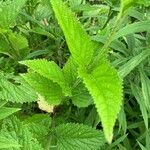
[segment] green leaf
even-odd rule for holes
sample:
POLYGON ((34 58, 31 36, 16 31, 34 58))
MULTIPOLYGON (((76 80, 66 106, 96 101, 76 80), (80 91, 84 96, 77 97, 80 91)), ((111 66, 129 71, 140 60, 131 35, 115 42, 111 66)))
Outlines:
POLYGON ((122 107, 118 116, 119 126, 119 131, 121 131, 121 128, 125 134, 126 133, 127 127, 127 120, 126 115, 124 109, 124 107, 122 107))
POLYGON ((10 50, 10 46, 8 44, 5 40, 5 38, 4 40, 1 36, 0 39, 0 44, 1 42, 0 47, 0 53, 13 57, 14 56, 11 56, 10 50))
POLYGON ((121 104, 122 103, 121 101, 123 97, 122 90, 122 82, 119 77, 116 70, 113 67, 112 68, 108 62, 105 62, 102 64, 90 73, 85 73, 84 71, 80 70, 79 69, 79 74, 86 86, 92 96, 97 109, 99 115, 101 119, 103 128, 105 135, 106 138, 109 143, 111 143, 113 136, 113 128, 115 124, 115 121, 120 110, 121 104))
POLYGON ((141 150, 147 150, 146 146, 145 148, 138 140, 139 147, 140 145, 141 150))
POLYGON ((87 89, 83 84, 84 83, 79 83, 72 91, 72 95, 71 100, 72 98, 72 103, 78 107, 87 107, 93 103, 93 102, 92 98, 87 89))
POLYGON ((146 107, 149 112, 150 112, 150 80, 147 75, 146 75, 144 71, 143 72, 141 68, 140 73, 142 88, 142 93, 145 104, 146 107))
POLYGON ((14 59, 17 60, 21 60, 21 59, 26 57, 28 54, 29 53, 28 42, 26 38, 20 34, 14 33, 10 31, 11 32, 7 32, 7 35, 1 36, 0 37, 0 53, 2 53, 9 56, 14 59))
POLYGON ((150 55, 150 50, 149 49, 145 49, 147 50, 144 50, 139 54, 133 57, 126 63, 120 67, 118 71, 119 75, 123 78, 125 77, 137 66, 150 55))
POLYGON ((7 149, 8 150, 10 148, 16 148, 18 150, 19 147, 20 149, 21 145, 19 144, 18 143, 13 137, 9 136, 10 135, 6 133, 2 135, 0 133, 0 149, 7 149))
POLYGON ((16 19, 22 7, 23 7, 27 0, 7 0, 5 1, 0 1, 0 27, 3 28, 8 28, 13 25, 14 25, 16 19))
POLYGON ((136 23, 126 25, 126 26, 118 31, 115 36, 114 39, 118 39, 120 37, 124 36, 128 34, 138 33, 139 32, 150 31, 150 27, 149 29, 150 24, 150 20, 146 20, 148 21, 134 22, 136 23))
POLYGON ((33 89, 35 89, 36 92, 43 96, 46 101, 50 104, 56 105, 60 104, 63 93, 62 95, 62 91, 60 87, 57 83, 55 83, 48 79, 42 76, 37 73, 31 72, 28 73, 20 75, 30 84, 33 89))
POLYGON ((64 93, 67 96, 71 95, 71 91, 69 86, 60 67, 54 62, 52 60, 51 62, 46 60, 47 59, 38 59, 36 60, 28 60, 20 62, 20 63, 25 65, 29 67, 29 68, 33 70, 44 77, 51 80, 59 85, 62 89, 64 93))
POLYGON ((100 121, 100 119, 96 109, 94 105, 88 114, 87 113, 85 120, 84 119, 84 124, 91 126, 96 128, 100 121))
POLYGON ((149 144, 150 139, 150 135, 148 129, 146 132, 146 146, 148 150, 150 147, 150 142, 149 144))
MULTIPOLYGON (((29 47, 27 39, 23 36, 19 34, 15 33, 11 33, 11 31, 8 35, 9 40, 13 49, 15 50, 16 56, 20 57, 16 59, 20 59, 23 58, 27 56, 29 52, 28 45, 29 47)), ((11 51, 10 55, 12 53, 11 51)))
POLYGON ((63 0, 51 0, 51 2, 55 15, 58 20, 58 22, 64 33, 68 46, 74 60, 79 66, 83 66, 86 67, 91 62, 93 55, 94 51, 98 46, 98 44, 97 44, 91 40, 91 39, 85 31, 82 26, 78 21, 78 20, 68 7, 61 1, 63 0))
MULTIPOLYGON (((18 145, 22 145, 21 146, 20 148, 16 148, 15 150, 23 150, 27 149, 34 150, 43 150, 43 149, 39 143, 35 137, 34 139, 34 136, 29 130, 28 126, 23 124, 22 122, 15 117, 10 117, 9 119, 5 119, 2 124, 2 129, 0 133, 0 138, 3 137, 5 137, 12 140, 13 138, 16 141, 18 145)), ((7 148, 7 150, 12 150, 11 148, 7 148)))
POLYGON ((146 6, 144 7, 149 7, 150 5, 150 1, 148 0, 137 0, 136 3, 142 5, 146 6))
POLYGON ((1 107, 0 110, 0 120, 5 118, 20 110, 19 108, 13 108, 5 107, 1 107))
POLYGON ((49 32, 48 32, 42 28, 38 27, 36 27, 34 28, 29 30, 30 33, 36 33, 37 34, 46 36, 52 39, 56 40, 55 36, 51 33, 49 32))
POLYGON ((121 0, 121 8, 123 12, 127 10, 134 4, 134 0, 121 0))
POLYGON ((34 137, 40 141, 42 145, 42 142, 44 147, 47 145, 45 144, 44 143, 48 140, 45 140, 45 138, 49 132, 50 126, 51 128, 51 123, 52 119, 51 119, 49 114, 35 114, 31 116, 26 118, 23 122, 24 124, 28 126, 28 128, 30 131, 30 132, 34 133, 34 137))
POLYGON ((0 71, 0 99, 1 99, 13 102, 21 103, 28 102, 32 102, 37 100, 37 96, 35 92, 31 87, 30 88, 28 84, 23 82, 22 80, 21 82, 15 81, 14 83, 10 82, 0 71))
POLYGON ((62 150, 96 150, 105 143, 104 137, 102 133, 102 132, 95 130, 95 129, 85 125, 79 124, 69 123, 67 124, 63 124, 56 127, 54 131, 55 135, 57 139, 57 149, 62 150))
POLYGON ((78 78, 77 70, 77 66, 73 60, 73 59, 74 58, 70 57, 64 67, 63 70, 65 77, 67 80, 67 81, 70 85, 71 88, 72 86, 72 93, 71 100, 72 98, 72 103, 78 107, 86 107, 93 103, 91 96, 88 91, 85 87, 81 81, 82 80, 78 78))
POLYGON ((4 106, 7 102, 8 101, 2 100, 0 102, 0 108, 4 106))
POLYGON ((19 49, 23 49, 28 47, 28 43, 27 39, 23 36, 19 34, 15 33, 11 33, 11 31, 8 36, 9 36, 9 39, 14 49, 19 50, 19 49))
POLYGON ((144 102, 143 95, 142 94, 142 90, 139 88, 141 87, 139 87, 135 84, 131 83, 131 88, 132 92, 136 99, 140 107, 141 113, 142 113, 142 117, 143 117, 146 129, 148 129, 148 115, 145 103, 144 102))
POLYGON ((63 68, 63 72, 66 79, 70 86, 72 87, 73 85, 76 81, 78 77, 77 70, 78 67, 76 63, 74 62, 72 57, 70 57, 63 68))
POLYGON ((125 134, 123 135, 117 139, 114 140, 116 141, 112 143, 107 149, 108 150, 112 150, 113 147, 117 146, 122 142, 126 139, 124 138, 127 138, 127 134, 125 134))
POLYGON ((32 131, 38 135, 39 136, 38 134, 43 135, 46 135, 47 134, 51 124, 52 120, 49 114, 35 114, 33 115, 28 117, 22 122, 26 125, 28 125, 28 126, 31 130, 32 131), (44 134, 43 133, 44 131, 44 134))

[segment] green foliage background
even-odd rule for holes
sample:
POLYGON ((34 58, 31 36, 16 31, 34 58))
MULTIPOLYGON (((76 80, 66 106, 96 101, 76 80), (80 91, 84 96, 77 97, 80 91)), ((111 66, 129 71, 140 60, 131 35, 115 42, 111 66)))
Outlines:
POLYGON ((149 0, 124 0, 120 1, 112 0, 64 0, 64 4, 61 0, 0 0, 0 104, 0 149, 15 150, 80 150, 150 150, 150 130, 149 126, 150 110, 150 4, 149 0), (42 99, 46 100, 48 106, 52 108, 51 113, 45 111, 40 109, 37 102, 42 99), (106 140, 110 143, 112 139, 112 144, 107 144, 106 140))

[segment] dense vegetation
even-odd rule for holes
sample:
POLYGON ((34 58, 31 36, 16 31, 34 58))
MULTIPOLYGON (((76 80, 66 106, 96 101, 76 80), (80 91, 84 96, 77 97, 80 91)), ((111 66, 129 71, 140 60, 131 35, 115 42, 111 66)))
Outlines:
POLYGON ((83 0, 0 0, 0 104, 0 149, 13 150, 150 150, 150 130, 149 126, 150 110, 150 0, 144 0, 83 0))

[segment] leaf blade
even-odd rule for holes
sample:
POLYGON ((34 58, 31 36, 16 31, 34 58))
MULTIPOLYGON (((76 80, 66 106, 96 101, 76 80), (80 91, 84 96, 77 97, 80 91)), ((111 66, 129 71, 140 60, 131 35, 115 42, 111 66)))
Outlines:
POLYGON ((122 82, 118 75, 116 70, 110 66, 111 65, 107 62, 105 62, 98 67, 91 73, 89 74, 82 71, 79 71, 79 74, 86 86, 92 96, 99 115, 101 119, 103 128, 105 135, 106 138, 109 143, 111 143, 113 135, 113 128, 115 124, 115 121, 119 112, 121 105, 121 101, 123 96, 122 93, 122 82))
POLYGON ((70 11, 70 9, 61 1, 63 0, 51 0, 51 3, 57 19, 59 24, 61 27, 64 33, 69 49, 75 62, 80 66, 86 66, 91 62, 93 55, 94 51, 97 47, 98 45, 94 42, 91 39, 85 31, 82 26, 78 21, 74 14, 70 11))
POLYGON ((55 83, 54 83, 50 80, 46 78, 45 78, 37 73, 33 72, 29 72, 25 74, 20 75, 26 80, 24 81, 26 81, 30 84, 33 89, 35 89, 37 93, 44 97, 44 98, 49 104, 56 105, 60 104, 61 100, 62 92, 61 88, 55 83))
POLYGON ((103 135, 100 131, 96 131, 95 129, 85 125, 79 124, 70 123, 66 124, 63 124, 56 127, 54 132, 55 132, 58 141, 57 145, 59 150, 84 150, 82 149, 90 150, 97 149, 105 143, 105 141, 103 135))
POLYGON ((37 59, 35 60, 31 60, 21 61, 20 63, 29 67, 29 68, 33 70, 42 76, 46 78, 51 80, 59 85, 62 89, 65 95, 66 94, 67 96, 71 95, 71 91, 69 86, 60 67, 54 62, 52 61, 48 61, 45 59, 37 59))

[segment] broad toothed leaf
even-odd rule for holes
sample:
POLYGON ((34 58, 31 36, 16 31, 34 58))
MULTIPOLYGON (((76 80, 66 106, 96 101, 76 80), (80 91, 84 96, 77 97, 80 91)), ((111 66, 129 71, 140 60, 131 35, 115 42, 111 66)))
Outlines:
POLYGON ((47 135, 51 126, 51 121, 52 121, 49 114, 43 114, 39 113, 41 114, 35 114, 26 118, 23 123, 25 124, 23 125, 27 125, 30 132, 34 133, 34 137, 45 147, 46 147, 46 143, 44 143, 48 141, 44 139, 47 135))
POLYGON ((46 78, 45 78, 37 73, 32 72, 32 73, 30 72, 26 74, 23 74, 22 76, 36 91, 37 92, 42 96, 43 96, 46 101, 50 104, 56 105, 60 104, 62 95, 62 91, 60 87, 57 83, 54 83, 50 80, 46 78))
POLYGON ((99 115, 101 119, 105 136, 108 142, 111 143, 113 135, 113 129, 117 115, 119 112, 121 106, 122 92, 122 83, 118 75, 116 70, 110 66, 108 62, 105 62, 102 64, 94 70, 94 71, 90 73, 86 73, 82 70, 79 70, 79 74, 82 79, 83 77, 83 81, 88 89, 93 98, 95 104, 99 115))
POLYGON ((47 59, 38 59, 36 60, 28 60, 20 62, 20 63, 25 65, 27 66, 34 71, 46 78, 51 80, 59 85, 62 89, 65 95, 66 93, 67 97, 69 95, 71 95, 71 91, 69 86, 67 82, 66 81, 66 80, 62 71, 56 63, 52 61, 51 62, 46 60, 47 59))
POLYGON ((98 131, 95 129, 85 125, 80 124, 68 123, 69 124, 64 124, 60 125, 55 128, 54 133, 56 135, 57 141, 57 148, 60 150, 92 150, 96 150, 105 143, 104 137, 102 133, 103 132, 98 131))
POLYGON ((11 150, 14 149, 10 147, 15 147, 15 150, 28 150, 26 149, 33 150, 43 150, 42 146, 40 145, 38 141, 34 136, 34 134, 32 134, 29 130, 28 126, 23 124, 20 120, 13 116, 14 117, 11 117, 7 119, 5 119, 2 123, 2 128, 0 134, 0 141, 2 137, 3 138, 6 138, 11 140, 11 142, 13 138, 14 144, 12 143, 13 145, 7 148, 7 150, 11 150))
POLYGON ((21 103, 28 102, 32 102, 37 100, 37 96, 34 90, 30 87, 29 86, 28 84, 21 82, 13 83, 8 80, 1 72, 0 75, 0 99, 1 99, 13 102, 21 103))

